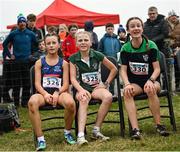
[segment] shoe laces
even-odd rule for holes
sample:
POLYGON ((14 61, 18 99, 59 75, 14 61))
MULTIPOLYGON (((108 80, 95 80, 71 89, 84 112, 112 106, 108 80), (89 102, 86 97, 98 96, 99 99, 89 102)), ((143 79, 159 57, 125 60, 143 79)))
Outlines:
POLYGON ((136 128, 135 128, 132 130, 132 134, 140 135, 140 130, 136 128))
POLYGON ((73 141, 75 140, 73 138, 70 132, 69 134, 65 134, 65 136, 66 136, 68 140, 73 141))
POLYGON ((38 147, 35 149, 38 151, 46 148, 46 144, 45 141, 38 141, 38 147))
POLYGON ((39 148, 40 147, 45 145, 45 141, 39 141, 38 144, 39 148))
POLYGON ((82 136, 77 138, 77 143, 81 145, 83 144, 87 144, 89 142, 84 138, 86 137, 82 136))
POLYGON ((163 125, 158 124, 156 128, 161 132, 166 130, 165 126, 163 125))
POLYGON ((156 127, 157 132, 161 133, 160 134, 160 135, 165 136, 169 136, 169 132, 167 132, 165 126, 163 125, 158 124, 156 127))
POLYGON ((104 140, 106 140, 110 138, 106 136, 105 136, 100 132, 96 132, 98 133, 93 133, 93 134, 96 138, 100 138, 104 140))

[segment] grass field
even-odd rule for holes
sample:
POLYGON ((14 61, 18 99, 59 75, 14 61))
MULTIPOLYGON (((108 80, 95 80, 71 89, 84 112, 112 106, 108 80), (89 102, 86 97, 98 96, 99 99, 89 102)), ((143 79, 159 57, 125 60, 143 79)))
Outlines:
MULTIPOLYGON (((87 137, 89 144, 81 147, 77 145, 72 145, 74 146, 69 145, 64 142, 63 134, 63 130, 56 130, 44 133, 47 144, 47 151, 180 151, 180 105, 179 103, 180 99, 180 95, 173 97, 173 102, 177 128, 177 132, 175 133, 172 132, 172 128, 169 122, 169 119, 162 119, 162 123, 166 125, 171 134, 169 137, 162 137, 157 134, 154 127, 153 120, 151 119, 145 120, 140 122, 139 125, 142 131, 143 135, 143 139, 139 141, 135 141, 130 139, 128 132, 127 117, 125 112, 126 133, 125 138, 119 136, 120 132, 119 131, 119 125, 115 124, 104 124, 102 128, 102 132, 106 135, 111 137, 111 140, 107 142, 94 141, 90 139, 91 134, 92 126, 87 127, 87 137)), ((14 131, 0 135, 0 151, 34 151, 35 149, 33 139, 33 134, 30 122, 28 116, 28 112, 26 108, 19 108, 19 111, 21 123, 21 128, 25 130, 21 131, 14 131)), ((51 111, 47 113, 42 112, 42 117, 53 114, 59 115, 59 111, 55 110, 56 111, 51 111)), ((107 119, 118 119, 118 114, 108 114, 107 119)), ((44 124, 44 126, 49 125, 54 125, 54 121, 47 124, 44 124)), ((163 109, 160 113, 166 113, 168 109, 163 109)), ((141 115, 149 114, 149 111, 141 113, 141 115)), ((116 102, 111 108, 116 108, 116 102)), ((95 107, 91 107, 90 110, 92 111, 95 107)), ((63 115, 63 111, 61 109, 61 115, 63 115)), ((57 122, 62 124, 64 124, 63 120, 62 122, 57 122)), ((88 118, 89 119, 96 119, 94 118, 88 118)), ((165 102, 162 99, 161 102, 165 102)))

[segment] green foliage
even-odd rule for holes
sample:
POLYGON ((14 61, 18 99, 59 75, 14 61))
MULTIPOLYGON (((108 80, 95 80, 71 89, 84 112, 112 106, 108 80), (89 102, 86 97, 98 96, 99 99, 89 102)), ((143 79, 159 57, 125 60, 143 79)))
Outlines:
MULTIPOLYGON (((87 139, 90 143, 88 145, 80 147, 77 145, 69 145, 64 142, 63 130, 56 130, 44 133, 47 144, 47 151, 180 151, 180 111, 179 113, 180 106, 179 102, 180 100, 180 96, 173 96, 173 102, 177 128, 177 132, 175 133, 172 132, 172 128, 169 122, 169 119, 162 119, 162 123, 166 125, 171 134, 169 137, 162 137, 157 134, 154 127, 153 120, 151 119, 145 120, 140 122, 139 125, 142 130, 143 134, 143 140, 138 141, 134 141, 130 139, 128 132, 127 116, 125 111, 126 134, 124 138, 120 137, 119 126, 118 124, 103 124, 102 130, 103 134, 111 137, 111 140, 107 142, 93 141, 91 138, 91 134, 92 126, 87 126, 87 139)), ((25 129, 20 131, 14 131, 0 135, 0 151, 31 151, 35 150, 33 139, 33 134, 30 122, 28 116, 28 110, 24 108, 19 108, 18 110, 20 115, 21 125, 21 129, 25 129)), ((61 109, 61 113, 55 109, 55 111, 51 111, 47 113, 43 112, 42 111, 41 116, 43 117, 56 114, 56 115, 63 115, 63 111, 61 109)), ((113 114, 109 113, 106 119, 118 119, 118 114, 113 114)), ((43 124, 43 127, 58 124, 54 121, 52 121, 47 124, 43 124)), ((91 106, 90 111, 96 110, 96 106, 91 106)), ((139 116, 151 113, 149 112, 144 112, 137 116, 139 116)), ((88 117, 88 121, 96 119, 95 117, 91 118, 88 117)), ((161 113, 166 113, 168 110, 161 110, 161 113)), ((117 106, 115 102, 112 107, 113 109, 117 106)), ((145 102, 140 104, 147 104, 147 101, 143 101, 145 102)), ((64 122, 62 121, 57 123, 64 124, 64 122)), ((161 99, 161 103, 165 102, 161 99)))

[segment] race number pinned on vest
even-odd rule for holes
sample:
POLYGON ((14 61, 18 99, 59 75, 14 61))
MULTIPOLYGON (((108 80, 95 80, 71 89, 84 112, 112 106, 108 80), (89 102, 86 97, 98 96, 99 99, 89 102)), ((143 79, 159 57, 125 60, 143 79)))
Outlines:
POLYGON ((98 72, 91 72, 87 73, 83 73, 82 76, 82 81, 87 84, 90 85, 95 85, 100 83, 100 73, 98 72))
POLYGON ((148 75, 149 67, 148 65, 150 64, 145 63, 131 62, 129 62, 130 70, 133 74, 140 75, 148 75))
POLYGON ((61 78, 53 77, 43 77, 43 88, 55 88, 59 89, 61 86, 61 78))

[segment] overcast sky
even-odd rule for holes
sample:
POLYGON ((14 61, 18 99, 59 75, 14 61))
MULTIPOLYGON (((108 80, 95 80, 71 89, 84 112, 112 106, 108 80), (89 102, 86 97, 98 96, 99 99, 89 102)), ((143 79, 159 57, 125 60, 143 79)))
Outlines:
MULTIPOLYGON (((140 17, 144 22, 147 18, 147 9, 151 6, 155 6, 157 7, 160 14, 164 14, 166 17, 170 10, 174 9, 179 16, 180 14, 180 0, 66 0, 78 6, 88 10, 97 12, 101 13, 118 14, 120 15, 120 20, 121 24, 125 25, 128 18, 133 16, 137 16, 140 17)), ((0 0, 0 31, 7 31, 6 27, 7 25, 16 23, 18 14, 23 13, 26 17, 29 13, 33 13, 37 15, 40 13, 51 4, 54 0, 0 0)), ((95 29, 95 33, 96 31, 100 37, 101 37, 104 32, 104 27, 100 27, 95 29)), ((117 29, 117 24, 116 27, 117 29)))

